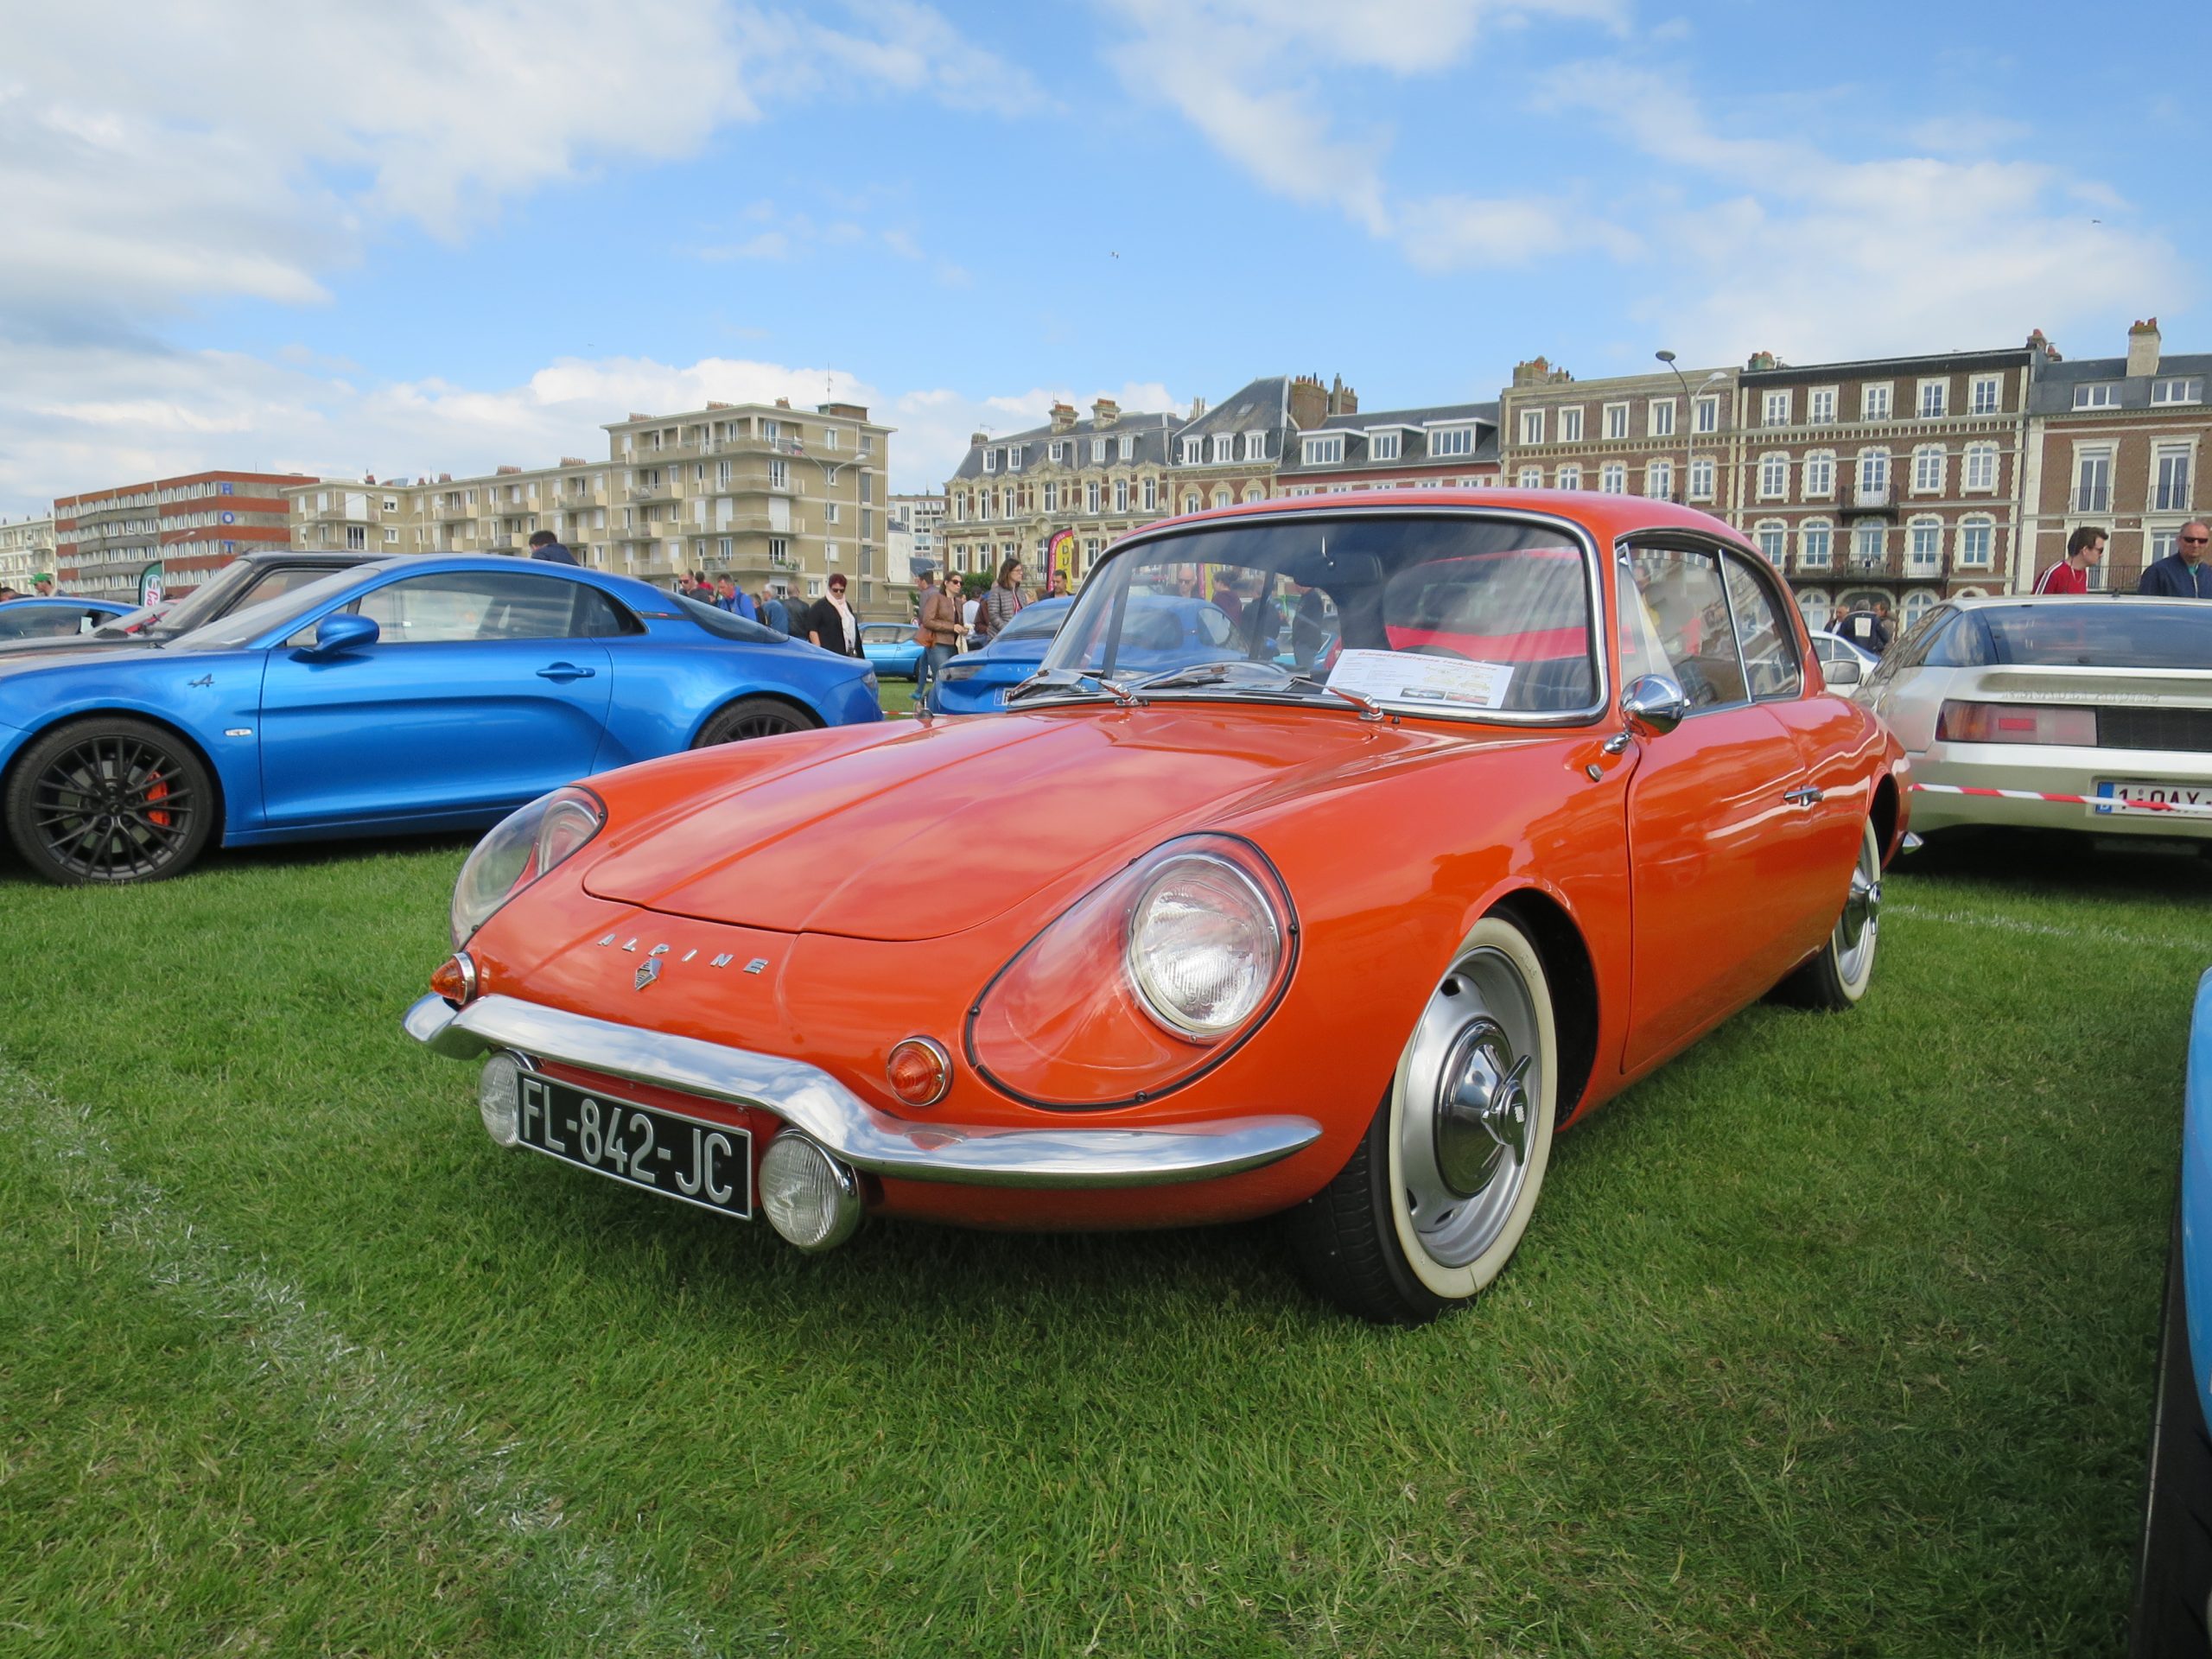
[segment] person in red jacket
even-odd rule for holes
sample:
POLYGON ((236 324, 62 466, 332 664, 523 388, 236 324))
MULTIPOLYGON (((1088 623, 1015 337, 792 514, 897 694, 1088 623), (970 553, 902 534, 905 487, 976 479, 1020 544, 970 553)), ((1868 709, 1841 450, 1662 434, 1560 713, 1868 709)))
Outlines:
POLYGON ((2108 536, 2104 529, 2084 524, 2076 528, 2069 537, 2064 557, 2043 572, 2033 591, 2037 594, 2079 594, 2089 592, 2088 570, 2101 560, 2108 536))

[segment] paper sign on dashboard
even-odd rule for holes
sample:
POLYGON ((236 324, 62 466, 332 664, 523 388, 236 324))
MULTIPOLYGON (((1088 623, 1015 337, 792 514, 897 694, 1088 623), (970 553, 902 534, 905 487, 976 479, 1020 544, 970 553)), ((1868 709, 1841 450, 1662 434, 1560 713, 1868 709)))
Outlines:
POLYGON ((1514 664, 1371 650, 1343 650, 1326 682, 1331 688, 1352 692, 1384 704, 1408 703, 1495 709, 1502 705, 1510 682, 1514 664))

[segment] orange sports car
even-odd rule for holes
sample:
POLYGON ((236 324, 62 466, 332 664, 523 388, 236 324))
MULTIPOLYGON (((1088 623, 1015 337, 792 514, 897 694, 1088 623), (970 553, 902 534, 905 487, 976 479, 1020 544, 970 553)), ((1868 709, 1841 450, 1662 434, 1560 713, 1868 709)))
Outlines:
POLYGON ((467 861, 452 904, 454 949, 405 1026, 435 1053, 480 1060, 480 1111, 491 1137, 735 1219, 755 1214, 803 1250, 835 1247, 869 1213, 1014 1230, 1164 1227, 1283 1213, 1293 1250, 1318 1291, 1365 1319, 1413 1324, 1481 1292, 1516 1251, 1540 1193, 1554 1135, 1763 994, 1841 1010, 1865 994, 1876 956, 1882 869, 1904 832, 1904 756, 1876 718, 1827 690, 1789 591, 1745 540, 1711 518, 1641 497, 1494 491, 1288 499, 1164 523, 1122 542, 1093 570, 1043 665, 998 715, 803 733, 631 766, 550 794, 497 827, 467 861), (1171 664, 1122 661, 1134 598, 1182 592, 1234 596, 1232 635, 1171 664))

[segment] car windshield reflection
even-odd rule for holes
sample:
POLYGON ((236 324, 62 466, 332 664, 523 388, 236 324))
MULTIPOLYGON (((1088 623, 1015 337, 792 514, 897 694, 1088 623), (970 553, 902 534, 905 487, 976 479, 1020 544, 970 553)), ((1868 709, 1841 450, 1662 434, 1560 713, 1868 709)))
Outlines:
POLYGON ((1307 519, 1287 515, 1169 534, 1125 550, 1095 573, 1026 695, 1097 696, 1103 680, 1156 697, 1353 702, 1403 712, 1468 719, 1554 718, 1592 711, 1599 687, 1589 549, 1561 525, 1536 520, 1453 515, 1307 519))

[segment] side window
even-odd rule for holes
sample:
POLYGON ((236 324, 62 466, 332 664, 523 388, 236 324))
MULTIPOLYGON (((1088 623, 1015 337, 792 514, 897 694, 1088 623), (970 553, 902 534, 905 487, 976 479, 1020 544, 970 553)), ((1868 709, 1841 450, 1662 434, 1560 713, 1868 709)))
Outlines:
POLYGON ((1694 709, 1747 702, 1749 697, 1743 666, 1732 634, 1726 594, 1715 555, 1705 550, 1641 547, 1630 550, 1630 567, 1643 605, 1647 608, 1659 652, 1694 709))
POLYGON ((583 584, 563 584, 573 588, 575 608, 572 632, 575 637, 604 638, 643 632, 643 628, 622 606, 598 589, 583 584))
POLYGON ((334 573, 330 569, 320 567, 280 568, 268 570, 241 593, 226 610, 237 611, 283 596, 297 589, 323 580, 334 573))
POLYGON ((1803 677, 1793 635, 1777 607, 1770 590, 1737 556, 1724 556, 1724 571, 1738 646, 1752 696, 1756 700, 1784 700, 1802 695, 1803 677))
POLYGON ((1915 653, 1904 666, 1917 666, 1923 661, 1931 667, 1975 667, 1987 665, 1994 660, 1986 628, 1979 617, 1968 613, 1954 613, 1948 619, 1950 626, 1941 626, 1942 613, 1933 614, 1924 644, 1915 642, 1915 653))
POLYGON ((399 580, 363 596, 357 612, 378 622, 381 643, 450 643, 577 638, 575 617, 581 587, 558 579, 502 573, 450 572, 399 580))

